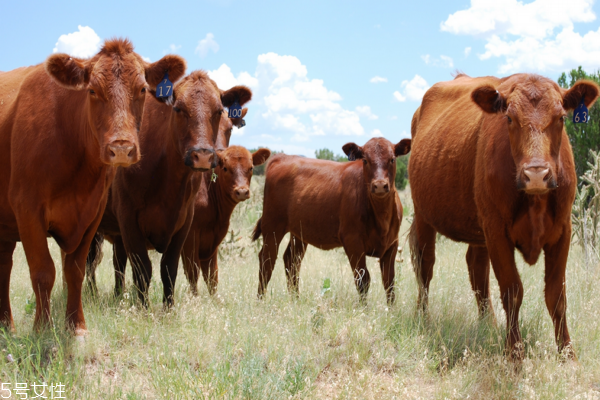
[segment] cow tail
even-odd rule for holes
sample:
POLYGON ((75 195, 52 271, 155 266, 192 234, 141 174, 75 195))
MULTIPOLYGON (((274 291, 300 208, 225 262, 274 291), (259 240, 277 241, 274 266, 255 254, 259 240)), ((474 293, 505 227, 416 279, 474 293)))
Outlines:
POLYGON ((259 239, 262 234, 262 226, 261 228, 262 216, 257 222, 257 223, 253 231, 252 237, 252 241, 255 241, 259 239))

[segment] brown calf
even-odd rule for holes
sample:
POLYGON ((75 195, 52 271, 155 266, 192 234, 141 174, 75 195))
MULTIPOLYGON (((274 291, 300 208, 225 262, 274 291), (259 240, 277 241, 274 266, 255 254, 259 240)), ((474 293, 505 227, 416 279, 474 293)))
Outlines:
POLYGON ((9 297, 12 256, 17 241, 22 241, 29 266, 32 284, 36 297, 35 327, 40 327, 51 322, 49 300, 55 277, 55 267, 48 248, 47 236, 52 236, 66 254, 64 270, 68 291, 66 324, 78 334, 84 334, 86 328, 81 302, 81 288, 84 275, 83 266, 91 241, 102 216, 107 199, 107 194, 117 166, 127 166, 140 160, 138 133, 144 108, 146 91, 154 89, 166 72, 174 82, 185 73, 185 62, 181 57, 169 55, 152 64, 144 62, 127 39, 107 40, 99 53, 86 61, 63 54, 54 54, 43 64, 14 70, 0 75, 0 211, 0 324, 14 329, 9 297))
MULTIPOLYGON (((163 254, 161 261, 161 277, 164 288, 164 302, 168 305, 172 304, 179 257, 193 217, 194 200, 202 179, 202 173, 218 163, 214 147, 224 109, 232 105, 236 99, 241 105, 250 100, 252 93, 247 87, 237 86, 222 92, 204 71, 195 71, 175 85, 173 106, 155 103, 145 113, 140 133, 140 144, 143 157, 136 167, 118 171, 111 189, 108 204, 98 231, 112 237, 117 295, 123 290, 126 264, 128 257, 133 267, 134 282, 142 301, 146 305, 148 289, 152 273, 152 266, 147 250, 152 248, 163 254)), ((92 276, 94 272, 90 267, 89 272, 92 276)))
POLYGON ((559 352, 566 348, 573 357, 566 318, 565 270, 571 235, 571 211, 577 183, 572 152, 564 126, 568 111, 574 109, 583 98, 590 107, 598 97, 599 89, 595 82, 581 81, 568 90, 562 89, 553 81, 536 75, 518 74, 502 79, 492 77, 476 78, 460 75, 454 81, 437 83, 425 94, 422 104, 413 117, 412 129, 413 145, 409 168, 415 215, 411 231, 411 250, 420 290, 419 302, 424 309, 435 260, 435 239, 438 232, 454 240, 468 243, 467 261, 471 283, 481 314, 493 313, 490 302, 489 277, 490 261, 499 284, 503 306, 507 316, 507 352, 518 359, 524 355, 518 323, 518 315, 523 296, 523 288, 515 262, 514 250, 518 248, 527 264, 534 264, 543 249, 545 254, 546 287, 545 292, 546 304, 553 321, 559 352))
POLYGON ((215 182, 211 182, 211 172, 203 173, 203 180, 195 201, 193 222, 183 248, 181 255, 184 271, 189 282, 193 294, 197 296, 197 285, 200 269, 210 294, 215 294, 218 282, 218 247, 228 232, 230 217, 237 204, 250 198, 250 183, 254 166, 261 165, 269 158, 271 152, 267 149, 260 149, 253 153, 240 146, 232 146, 223 151, 219 151, 219 166, 214 170, 218 176, 215 182))
POLYGON ((364 302, 370 285, 370 276, 366 266, 366 256, 379 257, 388 304, 394 303, 394 264, 397 251, 399 229, 402 216, 402 207, 394 185, 396 169, 396 157, 406 154, 410 151, 410 139, 405 139, 395 145, 383 138, 373 138, 362 147, 350 142, 343 146, 344 151, 353 162, 343 163, 283 155, 274 155, 267 167, 263 213, 256 226, 252 240, 257 240, 262 233, 264 243, 259 255, 259 280, 258 297, 263 296, 275 265, 279 244, 287 232, 291 233, 290 241, 284 255, 285 269, 290 292, 298 293, 299 269, 308 244, 327 250, 343 246, 349 259, 358 292, 364 302))

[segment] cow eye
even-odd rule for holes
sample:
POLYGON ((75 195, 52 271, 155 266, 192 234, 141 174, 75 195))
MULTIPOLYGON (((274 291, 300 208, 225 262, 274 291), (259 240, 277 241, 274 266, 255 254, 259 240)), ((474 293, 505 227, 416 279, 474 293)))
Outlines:
POLYGON ((363 164, 366 165, 367 164, 367 160, 365 159, 363 159, 363 164))
POLYGON ((393 164, 395 160, 393 157, 390 161, 391 164, 393 164))
POLYGON ((142 95, 144 92, 145 94, 147 90, 144 86, 141 90, 142 95))
POLYGON ((91 95, 95 95, 95 91, 92 89, 90 89, 89 92, 91 95))
POLYGON ((224 166, 224 171, 227 172, 227 168, 225 167, 224 166))
POLYGON ((173 107, 173 110, 178 113, 181 112, 181 109, 177 107, 173 107))
POLYGON ((512 123, 512 120, 509 115, 508 117, 507 115, 507 119, 509 124, 512 123))

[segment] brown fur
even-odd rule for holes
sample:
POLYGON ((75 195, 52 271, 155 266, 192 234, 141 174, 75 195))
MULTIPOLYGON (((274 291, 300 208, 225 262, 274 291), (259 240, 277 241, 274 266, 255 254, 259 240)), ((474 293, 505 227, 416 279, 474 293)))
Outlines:
MULTIPOLYGON (((140 132, 141 149, 144 157, 135 167, 118 171, 112 186, 107 206, 98 232, 108 235, 113 243, 116 284, 115 290, 118 295, 123 289, 127 257, 133 267, 134 282, 139 291, 140 297, 145 304, 152 273, 152 266, 147 250, 153 248, 163 254, 161 261, 161 276, 166 304, 172 304, 179 257, 194 215, 194 199, 203 179, 203 172, 195 171, 196 165, 189 161, 196 152, 212 157, 220 123, 224 114, 222 98, 222 92, 228 96, 235 94, 247 100, 251 98, 250 89, 240 86, 221 92, 205 71, 194 71, 184 78, 174 87, 174 106, 154 102, 144 115, 140 132)), ((205 169, 210 168, 210 159, 203 159, 205 169)), ((88 268, 91 277, 94 273, 93 269, 88 268)), ((88 265, 94 265, 93 260, 89 260, 88 265)))
MULTIPOLYGON (((50 56, 45 64, 11 71, 0 75, 1 100, 0 114, 0 324, 14 329, 9 299, 9 288, 13 252, 17 241, 22 241, 29 266, 36 302, 35 326, 39 328, 50 323, 50 294, 55 280, 55 267, 48 248, 46 236, 52 236, 61 248, 64 258, 64 274, 68 290, 66 324, 77 333, 85 332, 85 322, 81 303, 82 269, 94 233, 100 221, 117 165, 128 165, 139 160, 138 129, 144 109, 145 96, 140 93, 146 87, 145 72, 155 64, 145 65, 127 40, 108 40, 99 54, 88 60, 82 60, 59 54, 50 56), (111 153, 124 145, 127 151, 118 158, 111 158, 111 153)), ((185 62, 179 57, 170 61, 179 67, 185 62)))
POLYGON ((307 244, 326 250, 344 246, 354 274, 355 283, 362 300, 366 298, 370 283, 370 276, 366 266, 366 256, 379 257, 388 303, 394 303, 394 263, 397 250, 399 229, 402 216, 402 207, 394 185, 396 168, 395 157, 408 153, 410 149, 410 139, 405 139, 395 146, 386 139, 374 138, 361 147, 351 142, 343 146, 344 153, 358 161, 345 163, 301 158, 296 156, 274 155, 267 167, 263 213, 252 236, 256 240, 261 233, 265 241, 259 255, 259 297, 263 296, 275 265, 279 245, 285 234, 291 232, 291 239, 284 255, 285 267, 289 291, 298 293, 299 269, 307 244), (373 193, 381 189, 380 195, 373 193), (387 184, 387 192, 382 188, 387 184))
POLYGON ((490 260, 499 284, 504 308, 507 315, 507 350, 512 356, 523 357, 522 345, 518 322, 518 314, 523 295, 523 288, 515 263, 514 249, 519 250, 527 263, 534 265, 543 249, 545 253, 546 283, 546 304, 555 325, 555 332, 559 350, 571 347, 566 320, 565 272, 571 232, 571 206, 575 196, 576 179, 572 152, 562 119, 583 94, 590 106, 598 95, 598 86, 591 82, 581 82, 567 92, 550 80, 536 75, 518 74, 503 79, 459 77, 452 81, 438 83, 427 92, 413 118, 412 129, 413 144, 409 167, 415 215, 410 234, 413 262, 420 287, 419 304, 425 309, 435 258, 435 240, 437 231, 453 240, 469 243, 467 261, 471 283, 482 316, 488 313, 493 316, 489 291, 490 260), (544 166, 548 171, 543 181, 544 187, 530 188, 526 174, 532 164, 544 166))

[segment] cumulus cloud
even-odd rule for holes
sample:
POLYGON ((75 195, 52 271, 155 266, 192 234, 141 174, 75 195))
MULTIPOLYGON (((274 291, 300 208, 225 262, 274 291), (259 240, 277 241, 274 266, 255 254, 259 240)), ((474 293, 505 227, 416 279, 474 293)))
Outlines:
POLYGON ((377 115, 373 114, 371 109, 370 106, 364 105, 366 106, 357 106, 356 108, 356 112, 361 116, 363 116, 370 120, 375 120, 379 118, 377 115))
POLYGON ((464 49, 464 53, 465 57, 468 57, 470 54, 472 49, 471 47, 467 47, 464 49))
POLYGON ((404 80, 401 85, 402 92, 396 90, 393 94, 397 101, 403 102, 407 100, 414 101, 420 101, 425 93, 430 87, 427 83, 425 79, 418 75, 415 75, 413 79, 409 80, 404 80))
POLYGON ((384 83, 388 82, 388 79, 384 77, 376 76, 375 76, 370 79, 371 84, 372 83, 384 83))
POLYGON ((500 0, 494 1, 472 0, 470 8, 458 11, 450 15, 447 20, 441 23, 441 30, 454 34, 469 35, 486 40, 485 53, 478 55, 481 60, 500 58, 503 62, 499 68, 499 73, 507 73, 530 70, 544 72, 550 71, 559 72, 581 65, 589 69, 596 69, 600 62, 600 29, 582 34, 574 31, 574 23, 588 23, 595 20, 596 16, 592 8, 594 0, 573 0, 568 3, 556 0, 536 0, 526 4, 516 0, 500 0))
POLYGON ((383 137, 383 136, 382 132, 378 129, 375 129, 371 131, 370 136, 373 137, 383 137))
POLYGON ((207 55, 210 50, 214 53, 218 52, 219 48, 218 43, 214 39, 214 35, 209 32, 204 39, 200 40, 196 48, 195 52, 203 58, 207 55))
POLYGON ((78 31, 60 36, 53 49, 53 53, 65 53, 77 58, 89 58, 96 54, 100 49, 102 40, 91 27, 78 25, 78 31))
POLYGON ((227 90, 234 86, 239 85, 244 85, 248 86, 252 89, 258 87, 258 80, 246 72, 242 72, 238 74, 237 79, 231 71, 230 67, 223 63, 217 70, 209 71, 208 72, 209 77, 215 81, 220 89, 227 90))
POLYGON ((448 68, 452 68, 454 66, 452 58, 448 56, 442 55, 441 54, 439 58, 433 58, 428 54, 420 56, 426 64, 438 67, 448 68))

